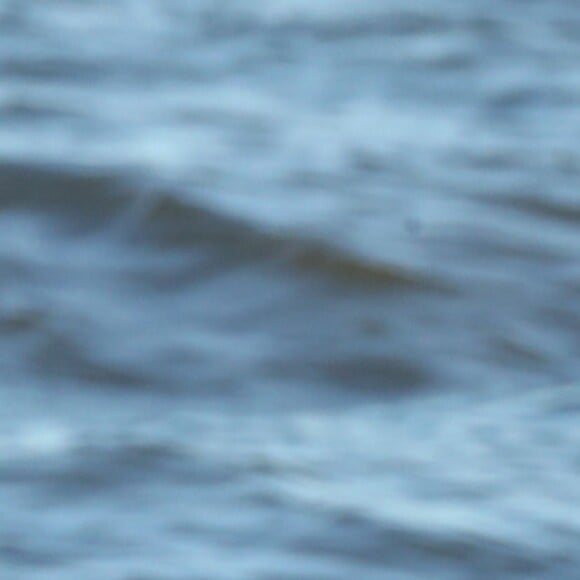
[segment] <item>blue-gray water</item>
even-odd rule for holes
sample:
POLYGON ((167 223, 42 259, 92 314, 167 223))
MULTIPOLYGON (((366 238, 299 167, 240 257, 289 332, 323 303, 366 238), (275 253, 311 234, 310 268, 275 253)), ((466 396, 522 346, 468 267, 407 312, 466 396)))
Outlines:
POLYGON ((251 2, 163 0, 1 0, 0 13, 0 576, 9 580, 434 579, 576 579, 580 571, 580 11, 568 0, 505 1, 493 0, 255 0, 251 2))

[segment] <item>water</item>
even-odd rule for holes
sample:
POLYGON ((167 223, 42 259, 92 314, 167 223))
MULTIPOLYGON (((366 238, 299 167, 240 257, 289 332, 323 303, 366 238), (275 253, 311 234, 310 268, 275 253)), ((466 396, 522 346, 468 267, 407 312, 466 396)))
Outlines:
POLYGON ((151 580, 215 579, 464 578, 577 578, 580 531, 580 340, 580 17, 572 4, 563 1, 505 2, 286 0, 235 2, 6 0, 0 3, 0 560, 5 578, 151 580))

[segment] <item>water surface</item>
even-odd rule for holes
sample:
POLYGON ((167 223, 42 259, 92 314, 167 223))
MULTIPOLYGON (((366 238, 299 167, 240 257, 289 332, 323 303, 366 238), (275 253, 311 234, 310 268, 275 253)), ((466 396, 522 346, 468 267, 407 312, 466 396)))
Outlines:
POLYGON ((579 518, 580 234, 580 18, 568 2, 414 2, 272 0, 240 6, 235 2, 0 1, 0 558, 10 579, 158 579, 519 578, 576 578, 579 518))

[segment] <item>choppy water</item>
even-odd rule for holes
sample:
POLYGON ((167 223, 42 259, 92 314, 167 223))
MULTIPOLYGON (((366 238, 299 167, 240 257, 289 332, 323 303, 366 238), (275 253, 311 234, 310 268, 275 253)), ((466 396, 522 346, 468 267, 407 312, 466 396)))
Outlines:
POLYGON ((578 578, 580 530, 580 12, 565 0, 522 2, 275 0, 250 2, 3 0, 0 4, 0 559, 5 579, 277 579, 578 578))

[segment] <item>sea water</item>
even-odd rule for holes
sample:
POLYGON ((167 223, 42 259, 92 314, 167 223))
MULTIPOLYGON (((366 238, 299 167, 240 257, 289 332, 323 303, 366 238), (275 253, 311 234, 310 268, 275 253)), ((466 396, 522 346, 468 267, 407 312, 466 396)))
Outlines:
POLYGON ((265 1, 103 0, 3 0, 0 7, 0 573, 7 580, 372 579, 578 578, 580 563, 580 12, 565 0, 522 2, 427 0, 273 0, 265 1))

